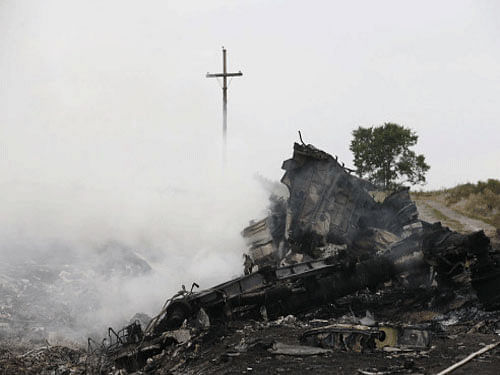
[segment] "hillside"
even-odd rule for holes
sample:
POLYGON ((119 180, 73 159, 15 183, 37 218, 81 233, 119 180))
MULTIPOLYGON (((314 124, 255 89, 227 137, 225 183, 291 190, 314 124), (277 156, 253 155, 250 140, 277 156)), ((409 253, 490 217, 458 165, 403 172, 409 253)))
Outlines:
POLYGON ((458 185, 452 188, 426 192, 412 192, 411 196, 417 204, 421 219, 432 222, 436 221, 440 221, 445 225, 459 232, 469 232, 482 229, 491 237, 498 237, 500 228, 500 180, 493 179, 489 179, 485 182, 469 183, 458 185))

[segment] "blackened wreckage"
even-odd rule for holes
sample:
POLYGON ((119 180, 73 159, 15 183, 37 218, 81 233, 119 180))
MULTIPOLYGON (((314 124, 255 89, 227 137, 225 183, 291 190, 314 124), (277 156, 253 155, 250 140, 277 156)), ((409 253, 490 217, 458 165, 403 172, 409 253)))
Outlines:
POLYGON ((415 203, 411 201, 408 189, 402 189, 388 196, 381 202, 375 201, 376 187, 355 176, 331 155, 310 145, 295 143, 293 157, 283 163, 284 175, 281 181, 288 189, 288 197, 271 194, 269 214, 265 219, 250 224, 242 233, 249 245, 245 263, 245 275, 203 291, 194 291, 196 284, 189 290, 184 289, 168 300, 161 312, 143 330, 137 322, 119 332, 110 332, 107 354, 115 359, 118 367, 130 367, 131 357, 143 364, 145 359, 160 352, 173 338, 165 332, 180 328, 185 321, 198 322, 208 317, 211 326, 231 320, 257 318, 263 315, 271 319, 331 303, 340 298, 365 288, 373 288, 403 273, 408 274, 411 282, 447 289, 473 287, 485 309, 498 309, 500 305, 500 261, 492 251, 489 238, 481 231, 469 234, 454 233, 439 223, 430 224, 419 219, 415 203))

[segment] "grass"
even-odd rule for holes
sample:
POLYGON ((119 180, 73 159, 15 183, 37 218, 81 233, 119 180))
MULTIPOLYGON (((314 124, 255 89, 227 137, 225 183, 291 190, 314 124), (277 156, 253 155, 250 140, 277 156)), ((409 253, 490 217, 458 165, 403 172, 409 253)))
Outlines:
POLYGON ((459 232, 463 232, 464 228, 463 224, 456 220, 450 218, 437 209, 432 207, 429 207, 431 210, 434 217, 435 217, 444 225, 452 228, 459 232))
POLYGON ((433 199, 441 201, 447 206, 465 216, 485 222, 497 228, 500 228, 500 180, 492 179, 488 179, 486 182, 480 181, 476 183, 469 183, 458 185, 452 188, 426 192, 420 191, 411 193, 415 199, 433 199))
POLYGON ((493 179, 489 179, 485 182, 480 181, 475 184, 470 183, 462 184, 450 189, 445 189, 447 196, 447 201, 451 204, 456 203, 461 200, 466 199, 472 196, 476 196, 483 197, 489 200, 494 200, 491 202, 500 206, 500 180, 493 179))

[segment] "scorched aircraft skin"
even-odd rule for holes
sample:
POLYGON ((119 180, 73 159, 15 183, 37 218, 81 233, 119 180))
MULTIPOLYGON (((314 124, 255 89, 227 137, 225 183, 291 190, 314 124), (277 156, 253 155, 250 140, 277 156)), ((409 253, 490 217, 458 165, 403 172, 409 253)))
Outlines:
POLYGON ((209 326, 217 326, 230 320, 255 319, 265 316, 271 319, 331 303, 337 299, 368 287, 373 288, 403 273, 409 274, 412 282, 452 289, 466 286, 473 287, 483 305, 489 309, 498 309, 500 305, 500 265, 496 256, 492 251, 489 238, 481 231, 469 234, 462 234, 452 231, 438 223, 431 224, 418 219, 418 211, 406 187, 386 197, 380 204, 373 197, 376 189, 372 184, 357 177, 329 154, 310 145, 295 143, 293 157, 283 163, 284 175, 281 181, 288 189, 289 197, 272 196, 269 216, 244 229, 243 234, 249 245, 246 269, 246 275, 202 291, 194 291, 196 284, 189 291, 184 288, 167 302, 162 310, 143 331, 137 322, 116 333, 111 329, 106 353, 121 367, 140 368, 148 358, 161 352, 164 347, 172 343, 172 336, 164 333, 180 328, 186 320, 190 325, 200 321, 200 316, 208 317, 209 326))

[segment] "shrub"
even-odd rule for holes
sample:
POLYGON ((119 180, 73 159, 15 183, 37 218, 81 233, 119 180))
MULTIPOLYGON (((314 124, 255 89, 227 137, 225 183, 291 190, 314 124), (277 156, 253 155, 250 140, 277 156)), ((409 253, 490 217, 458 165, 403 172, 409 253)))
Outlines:
POLYGON ((450 205, 469 198, 472 195, 484 195, 483 198, 474 197, 472 200, 478 203, 495 207, 500 208, 499 204, 500 194, 500 180, 493 179, 489 179, 485 182, 480 181, 476 184, 468 183, 460 185, 445 191, 446 197, 446 203, 450 205))

